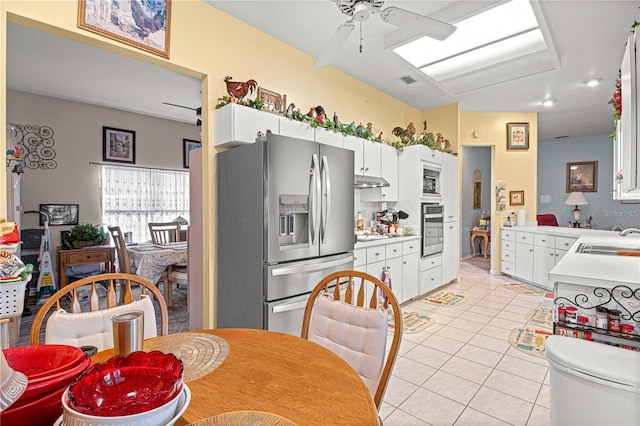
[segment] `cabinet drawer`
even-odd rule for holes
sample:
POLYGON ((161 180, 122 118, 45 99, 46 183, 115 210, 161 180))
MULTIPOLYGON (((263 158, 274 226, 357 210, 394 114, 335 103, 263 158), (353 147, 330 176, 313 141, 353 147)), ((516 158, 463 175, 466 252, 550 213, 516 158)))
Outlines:
POLYGON ((555 247, 556 249, 567 250, 577 241, 577 238, 563 237, 555 237, 555 247))
POLYGON ((556 237, 543 234, 535 234, 534 239, 534 244, 537 246, 548 247, 553 248, 555 247, 556 237))
POLYGON ((391 244, 386 244, 385 249, 386 259, 389 259, 401 256, 402 254, 402 243, 395 243, 391 244))
POLYGON ((427 293, 441 286, 441 267, 437 267, 424 271, 420 272, 420 293, 423 294, 427 293))
POLYGON ((515 241, 516 236, 516 232, 512 230, 508 230, 502 229, 501 234, 501 240, 514 241, 515 241))
POLYGON ((501 253, 501 260, 503 263, 506 262, 512 262, 512 263, 516 261, 515 252, 516 251, 510 250, 502 250, 501 253))
POLYGON ((66 258, 66 263, 71 265, 75 264, 98 263, 106 262, 110 260, 109 252, 106 250, 87 250, 74 253, 66 253, 62 255, 66 258))
POLYGON ((369 248, 366 249, 366 256, 367 260, 366 261, 368 264, 376 262, 385 260, 385 246, 383 245, 369 248))
POLYGON ((362 248, 360 249, 355 249, 354 252, 354 267, 356 267, 361 266, 366 264, 366 249, 362 248))
POLYGON ((501 249, 502 251, 509 250, 515 250, 515 241, 503 240, 501 242, 501 249))
POLYGON ((436 267, 441 266, 441 255, 437 254, 439 255, 432 256, 424 259, 421 259, 420 266, 420 270, 423 271, 436 267))
POLYGON ((419 240, 416 240, 412 241, 402 242, 402 252, 403 256, 406 255, 415 253, 419 253, 420 247, 419 240))
POLYGON ((516 274, 515 273, 515 267, 514 263, 508 262, 502 262, 501 267, 501 272, 505 274, 512 275, 516 274))
POLYGON ((518 243, 522 243, 526 244, 533 245, 534 241, 534 237, 533 239, 534 234, 527 232, 516 232, 516 242, 518 243))

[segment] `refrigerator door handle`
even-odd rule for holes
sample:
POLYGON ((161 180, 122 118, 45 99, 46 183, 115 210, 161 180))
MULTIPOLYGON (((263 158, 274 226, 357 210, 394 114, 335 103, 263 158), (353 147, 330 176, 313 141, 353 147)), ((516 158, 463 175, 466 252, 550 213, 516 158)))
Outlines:
POLYGON ((295 310, 302 309, 306 308, 307 300, 302 300, 304 301, 292 302, 294 303, 279 304, 272 307, 272 313, 276 314, 279 313, 287 312, 295 310))
POLYGON ((320 229, 321 241, 324 242, 324 240, 329 221, 329 217, 331 210, 331 181, 328 160, 327 156, 322 156, 322 166, 321 173, 323 186, 325 191, 323 195, 324 198, 322 203, 321 214, 321 220, 320 229))
POLYGON ((309 226, 311 244, 315 245, 317 229, 317 199, 319 191, 318 187, 320 186, 319 176, 318 155, 313 153, 312 160, 312 164, 311 175, 309 185, 309 215, 311 216, 310 221, 310 228, 309 226))
POLYGON ((353 256, 347 256, 346 258, 329 261, 305 265, 290 266, 274 269, 271 271, 272 276, 282 276, 306 272, 313 272, 338 266, 351 263, 353 260, 353 256))

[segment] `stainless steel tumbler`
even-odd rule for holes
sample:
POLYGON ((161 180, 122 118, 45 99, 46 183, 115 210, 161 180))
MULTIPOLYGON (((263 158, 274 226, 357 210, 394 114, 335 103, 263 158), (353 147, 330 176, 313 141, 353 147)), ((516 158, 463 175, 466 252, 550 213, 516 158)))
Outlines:
POLYGON ((112 317, 114 348, 114 355, 127 355, 133 352, 143 350, 144 326, 144 311, 130 311, 112 317))

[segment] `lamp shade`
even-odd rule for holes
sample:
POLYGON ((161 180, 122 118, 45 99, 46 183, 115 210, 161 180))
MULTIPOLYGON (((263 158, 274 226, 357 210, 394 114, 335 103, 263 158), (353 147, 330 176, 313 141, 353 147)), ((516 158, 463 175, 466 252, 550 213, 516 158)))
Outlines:
POLYGON ((567 205, 585 205, 589 204, 587 200, 582 192, 572 192, 566 200, 564 204, 567 205))

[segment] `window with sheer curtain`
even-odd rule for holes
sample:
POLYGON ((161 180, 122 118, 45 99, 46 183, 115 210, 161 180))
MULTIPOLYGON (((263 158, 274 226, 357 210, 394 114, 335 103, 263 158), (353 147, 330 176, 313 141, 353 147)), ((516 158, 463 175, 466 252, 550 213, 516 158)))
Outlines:
POLYGON ((106 226, 119 226, 123 233, 132 232, 132 241, 139 242, 151 240, 147 224, 151 222, 170 222, 175 220, 179 217, 189 220, 189 172, 144 168, 102 165, 102 200, 103 220, 106 226))

